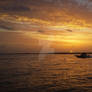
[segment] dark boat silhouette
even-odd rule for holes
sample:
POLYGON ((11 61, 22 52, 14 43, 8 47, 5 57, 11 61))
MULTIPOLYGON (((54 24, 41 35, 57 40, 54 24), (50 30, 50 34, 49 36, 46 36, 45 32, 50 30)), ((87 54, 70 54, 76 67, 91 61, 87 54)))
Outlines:
POLYGON ((77 58, 92 58, 92 56, 88 55, 86 54, 88 53, 81 53, 80 55, 76 55, 77 58))

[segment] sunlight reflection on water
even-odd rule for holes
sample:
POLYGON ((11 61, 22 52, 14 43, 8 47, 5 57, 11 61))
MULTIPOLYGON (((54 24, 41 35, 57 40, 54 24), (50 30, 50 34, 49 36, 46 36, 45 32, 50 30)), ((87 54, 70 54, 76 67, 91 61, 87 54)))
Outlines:
POLYGON ((73 55, 69 55, 51 54, 49 56, 49 54, 44 57, 44 59, 40 60, 39 59, 39 55, 35 54, 23 54, 21 55, 4 55, 0 56, 0 88, 2 91, 3 92, 92 92, 92 59, 81 59, 77 58, 73 55))

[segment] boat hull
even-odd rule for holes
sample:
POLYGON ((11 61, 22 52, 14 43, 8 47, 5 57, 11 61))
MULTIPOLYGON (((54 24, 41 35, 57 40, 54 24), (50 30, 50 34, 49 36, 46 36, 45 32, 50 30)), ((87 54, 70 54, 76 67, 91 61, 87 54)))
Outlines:
POLYGON ((77 58, 92 58, 92 56, 84 56, 86 57, 76 55, 77 58))

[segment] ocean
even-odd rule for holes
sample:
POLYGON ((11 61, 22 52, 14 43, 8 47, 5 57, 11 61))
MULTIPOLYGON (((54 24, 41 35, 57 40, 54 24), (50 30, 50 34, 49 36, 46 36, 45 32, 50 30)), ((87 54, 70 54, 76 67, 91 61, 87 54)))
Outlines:
POLYGON ((6 55, 0 55, 0 92, 92 92, 92 58, 83 59, 75 57, 75 55, 73 54, 14 54, 8 55, 8 54, 6 55))

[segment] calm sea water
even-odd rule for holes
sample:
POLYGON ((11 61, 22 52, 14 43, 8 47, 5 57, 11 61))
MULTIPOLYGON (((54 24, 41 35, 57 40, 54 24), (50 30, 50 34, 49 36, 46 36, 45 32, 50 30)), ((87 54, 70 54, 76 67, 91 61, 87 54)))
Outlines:
POLYGON ((0 58, 0 92, 92 92, 92 59, 81 59, 77 58, 73 55, 69 55, 51 54, 44 55, 32 54, 21 54, 19 55, 1 55, 0 58))

